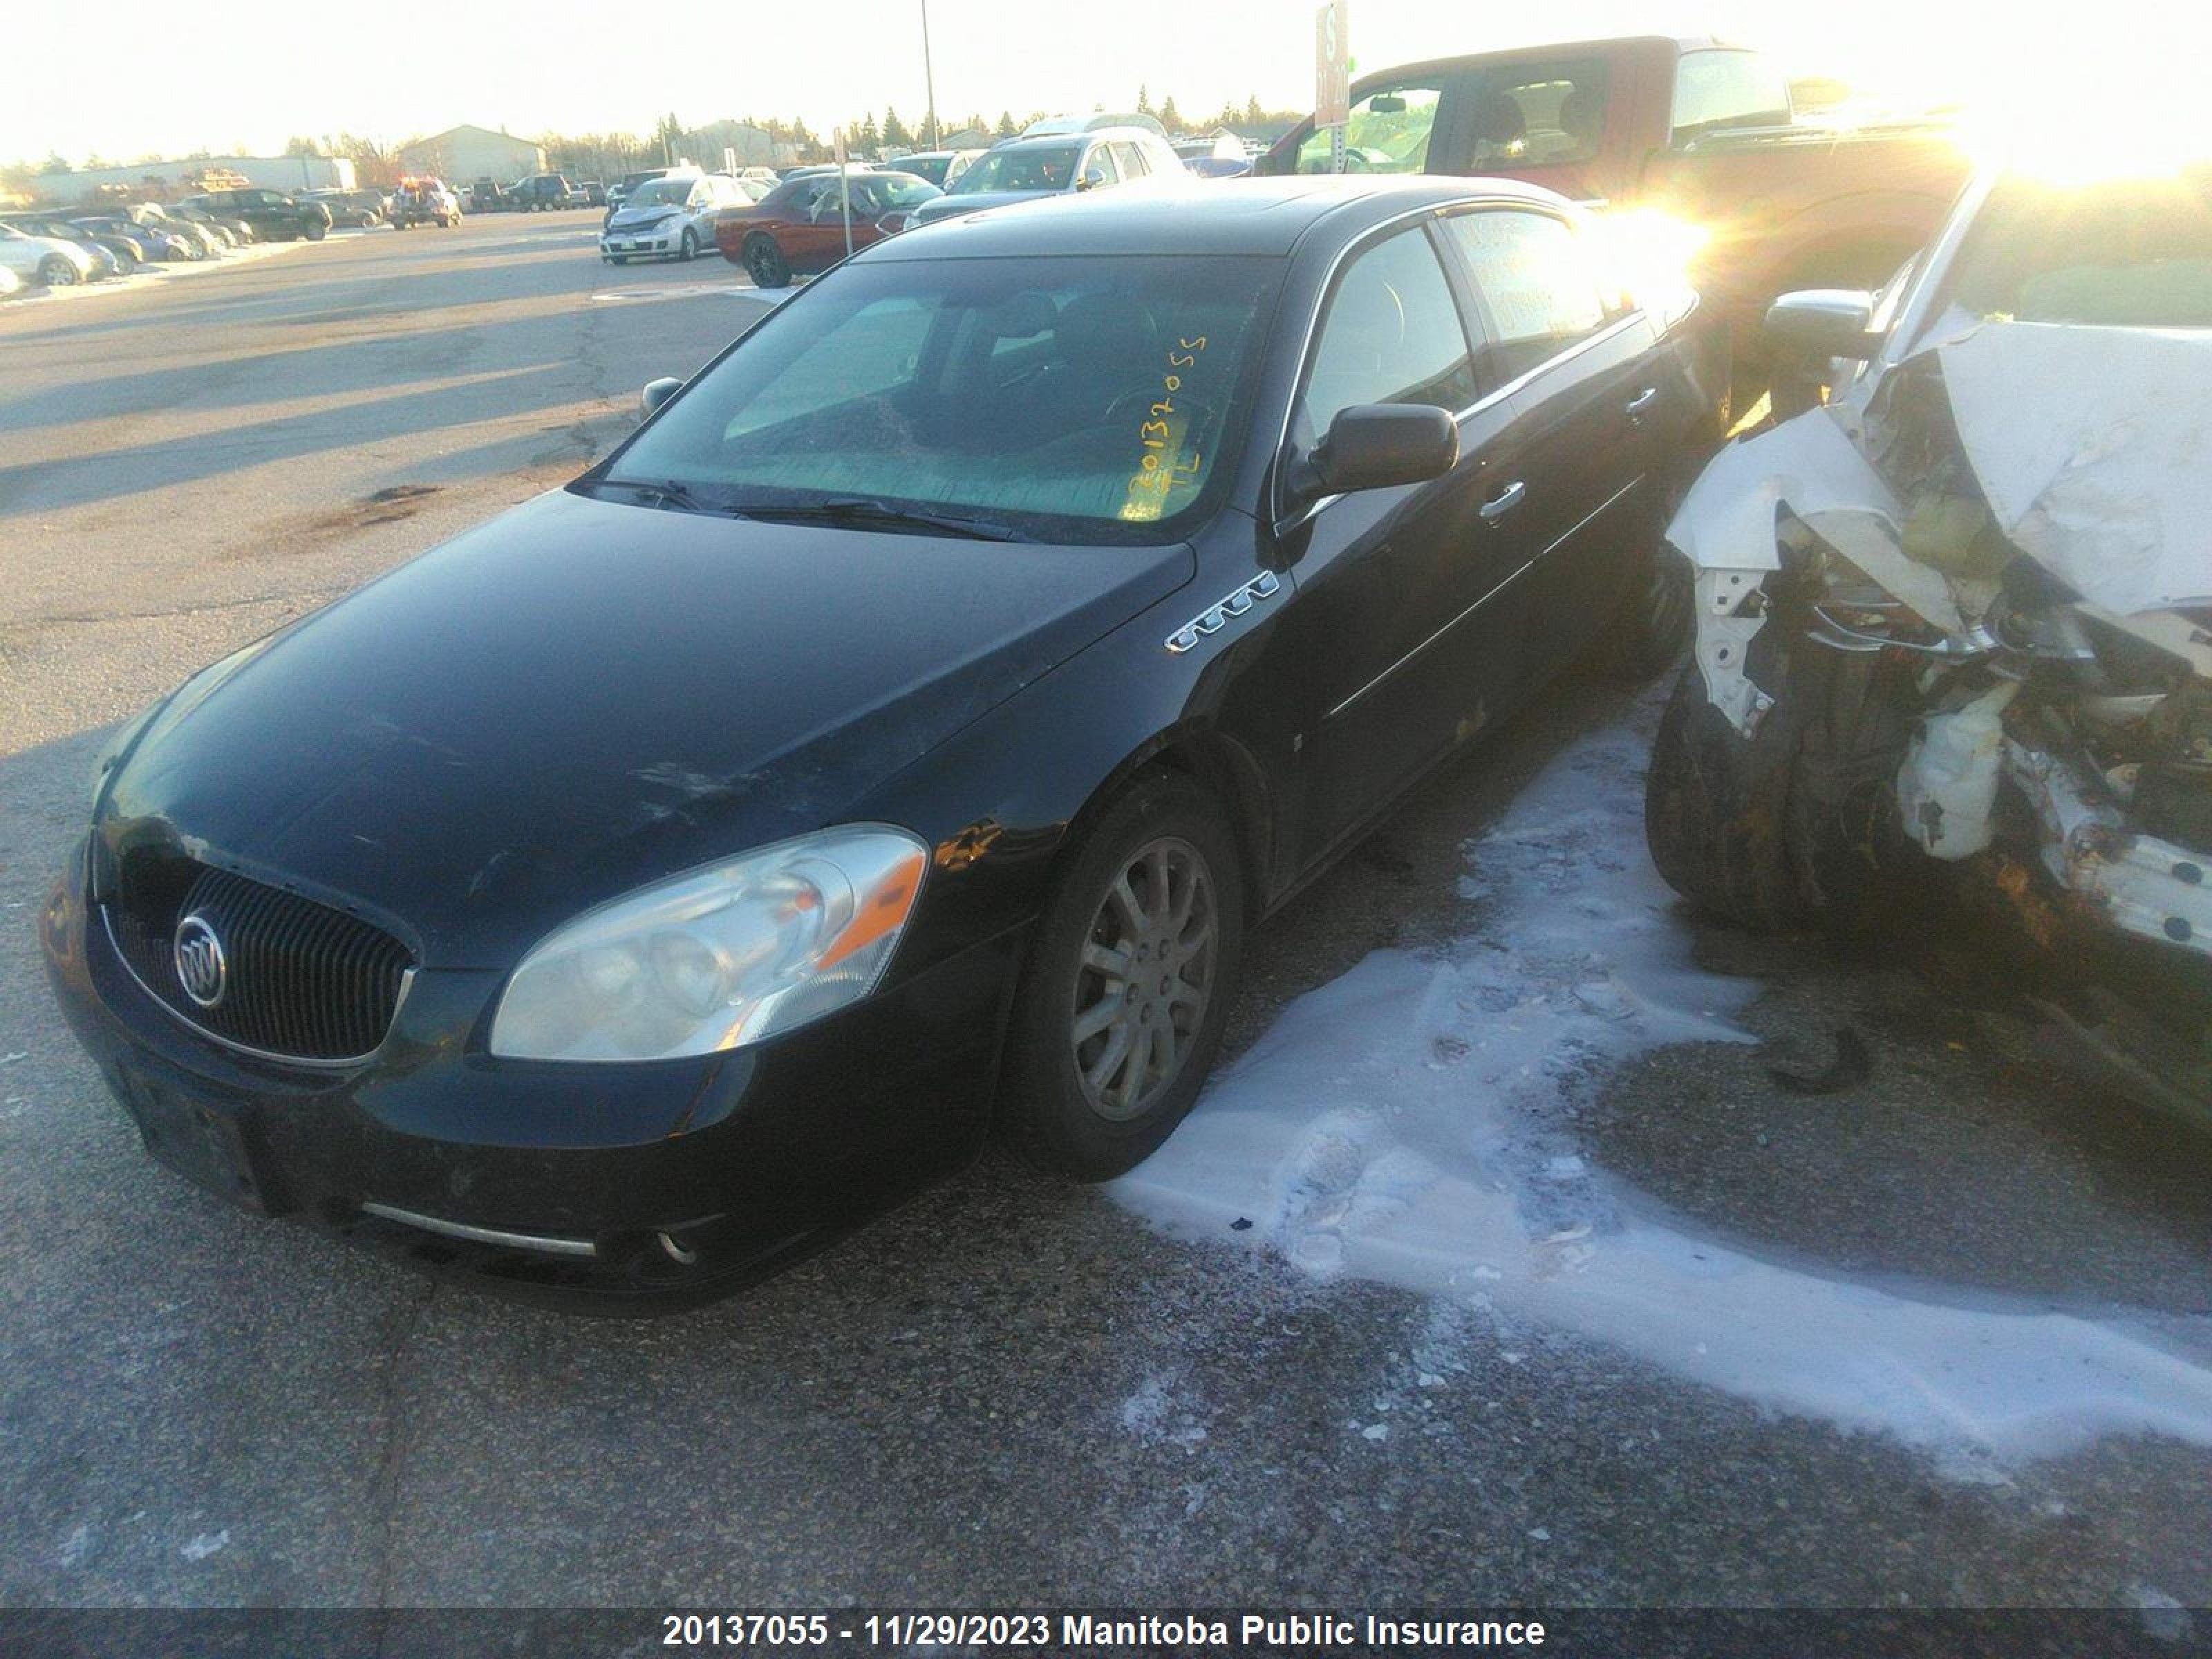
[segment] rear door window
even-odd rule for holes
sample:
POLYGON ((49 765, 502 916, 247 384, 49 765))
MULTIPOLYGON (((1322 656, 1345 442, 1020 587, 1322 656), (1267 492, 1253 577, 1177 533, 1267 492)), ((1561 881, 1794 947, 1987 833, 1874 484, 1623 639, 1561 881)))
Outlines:
POLYGON ((1149 168, 1140 149, 1133 143, 1116 141, 1109 146, 1124 181, 1148 176, 1149 168))
POLYGON ((1570 224, 1548 214, 1518 209, 1486 209, 1453 216, 1444 222, 1445 238, 1464 260, 1487 319, 1490 341, 1484 348, 1482 381, 1492 386, 1510 380, 1604 329, 1611 319, 1606 289, 1591 250, 1570 224))

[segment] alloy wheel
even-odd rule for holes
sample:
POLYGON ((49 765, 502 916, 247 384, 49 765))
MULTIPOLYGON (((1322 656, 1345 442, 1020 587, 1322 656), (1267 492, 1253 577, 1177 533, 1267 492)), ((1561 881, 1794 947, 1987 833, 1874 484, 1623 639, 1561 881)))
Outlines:
POLYGON ((1092 1110, 1110 1121, 1125 1121, 1142 1115, 1178 1078, 1194 1045, 1213 992, 1219 926, 1213 882, 1204 856, 1188 841, 1169 836, 1139 848, 1114 880, 1095 915, 1083 946, 1068 1034, 1081 1091, 1092 1110))

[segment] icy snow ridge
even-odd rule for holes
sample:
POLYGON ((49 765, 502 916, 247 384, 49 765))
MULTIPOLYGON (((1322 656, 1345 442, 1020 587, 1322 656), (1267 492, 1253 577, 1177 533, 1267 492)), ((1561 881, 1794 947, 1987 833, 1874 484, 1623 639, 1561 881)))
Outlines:
POLYGON ((1568 1110, 1606 1069, 1671 1042, 1753 1040, 1731 1022, 1759 988, 1697 969, 1671 893, 1650 864, 1642 836, 1642 768, 1655 710, 1647 702, 1630 723, 1589 738, 1554 762, 1497 827, 1470 844, 1462 894, 1492 901, 1479 931, 1433 957, 1385 950, 1287 1007, 1253 1048, 1219 1077, 1161 1152, 1108 1189, 1121 1202, 1170 1231, 1271 1250, 1309 1274, 1376 1279, 1613 1345, 1685 1377, 1778 1411, 1899 1437, 1962 1474, 2069 1449, 2103 1432, 2156 1432, 2212 1445, 2212 1370, 2107 1324, 1938 1286, 1911 1297, 1765 1259, 1670 1225, 1578 1155, 1568 1110))

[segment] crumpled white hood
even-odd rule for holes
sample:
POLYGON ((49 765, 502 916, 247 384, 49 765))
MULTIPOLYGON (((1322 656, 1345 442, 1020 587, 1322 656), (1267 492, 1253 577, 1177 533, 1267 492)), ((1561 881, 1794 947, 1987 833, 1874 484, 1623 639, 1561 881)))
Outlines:
POLYGON ((2212 598, 2212 335, 2193 331, 2023 323, 1987 323, 1937 347, 1961 445, 1999 527, 2010 541, 2094 604, 2124 617, 2212 598))

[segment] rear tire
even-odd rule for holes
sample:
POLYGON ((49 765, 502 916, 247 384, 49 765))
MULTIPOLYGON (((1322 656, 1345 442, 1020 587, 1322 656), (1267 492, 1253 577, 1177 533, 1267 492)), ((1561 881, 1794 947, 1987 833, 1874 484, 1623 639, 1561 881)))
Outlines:
POLYGON ((775 289, 789 287, 793 273, 787 259, 773 239, 764 234, 757 234, 746 240, 743 248, 744 263, 756 286, 764 289, 775 289))
POLYGON ((1244 891, 1236 839, 1218 805, 1188 778, 1165 772, 1146 775, 1106 809, 1056 885, 1033 941, 1010 1029, 997 1127, 1025 1160, 1047 1171, 1082 1181, 1108 1180, 1136 1166, 1160 1146, 1192 1108, 1218 1054, 1241 962, 1244 891))

